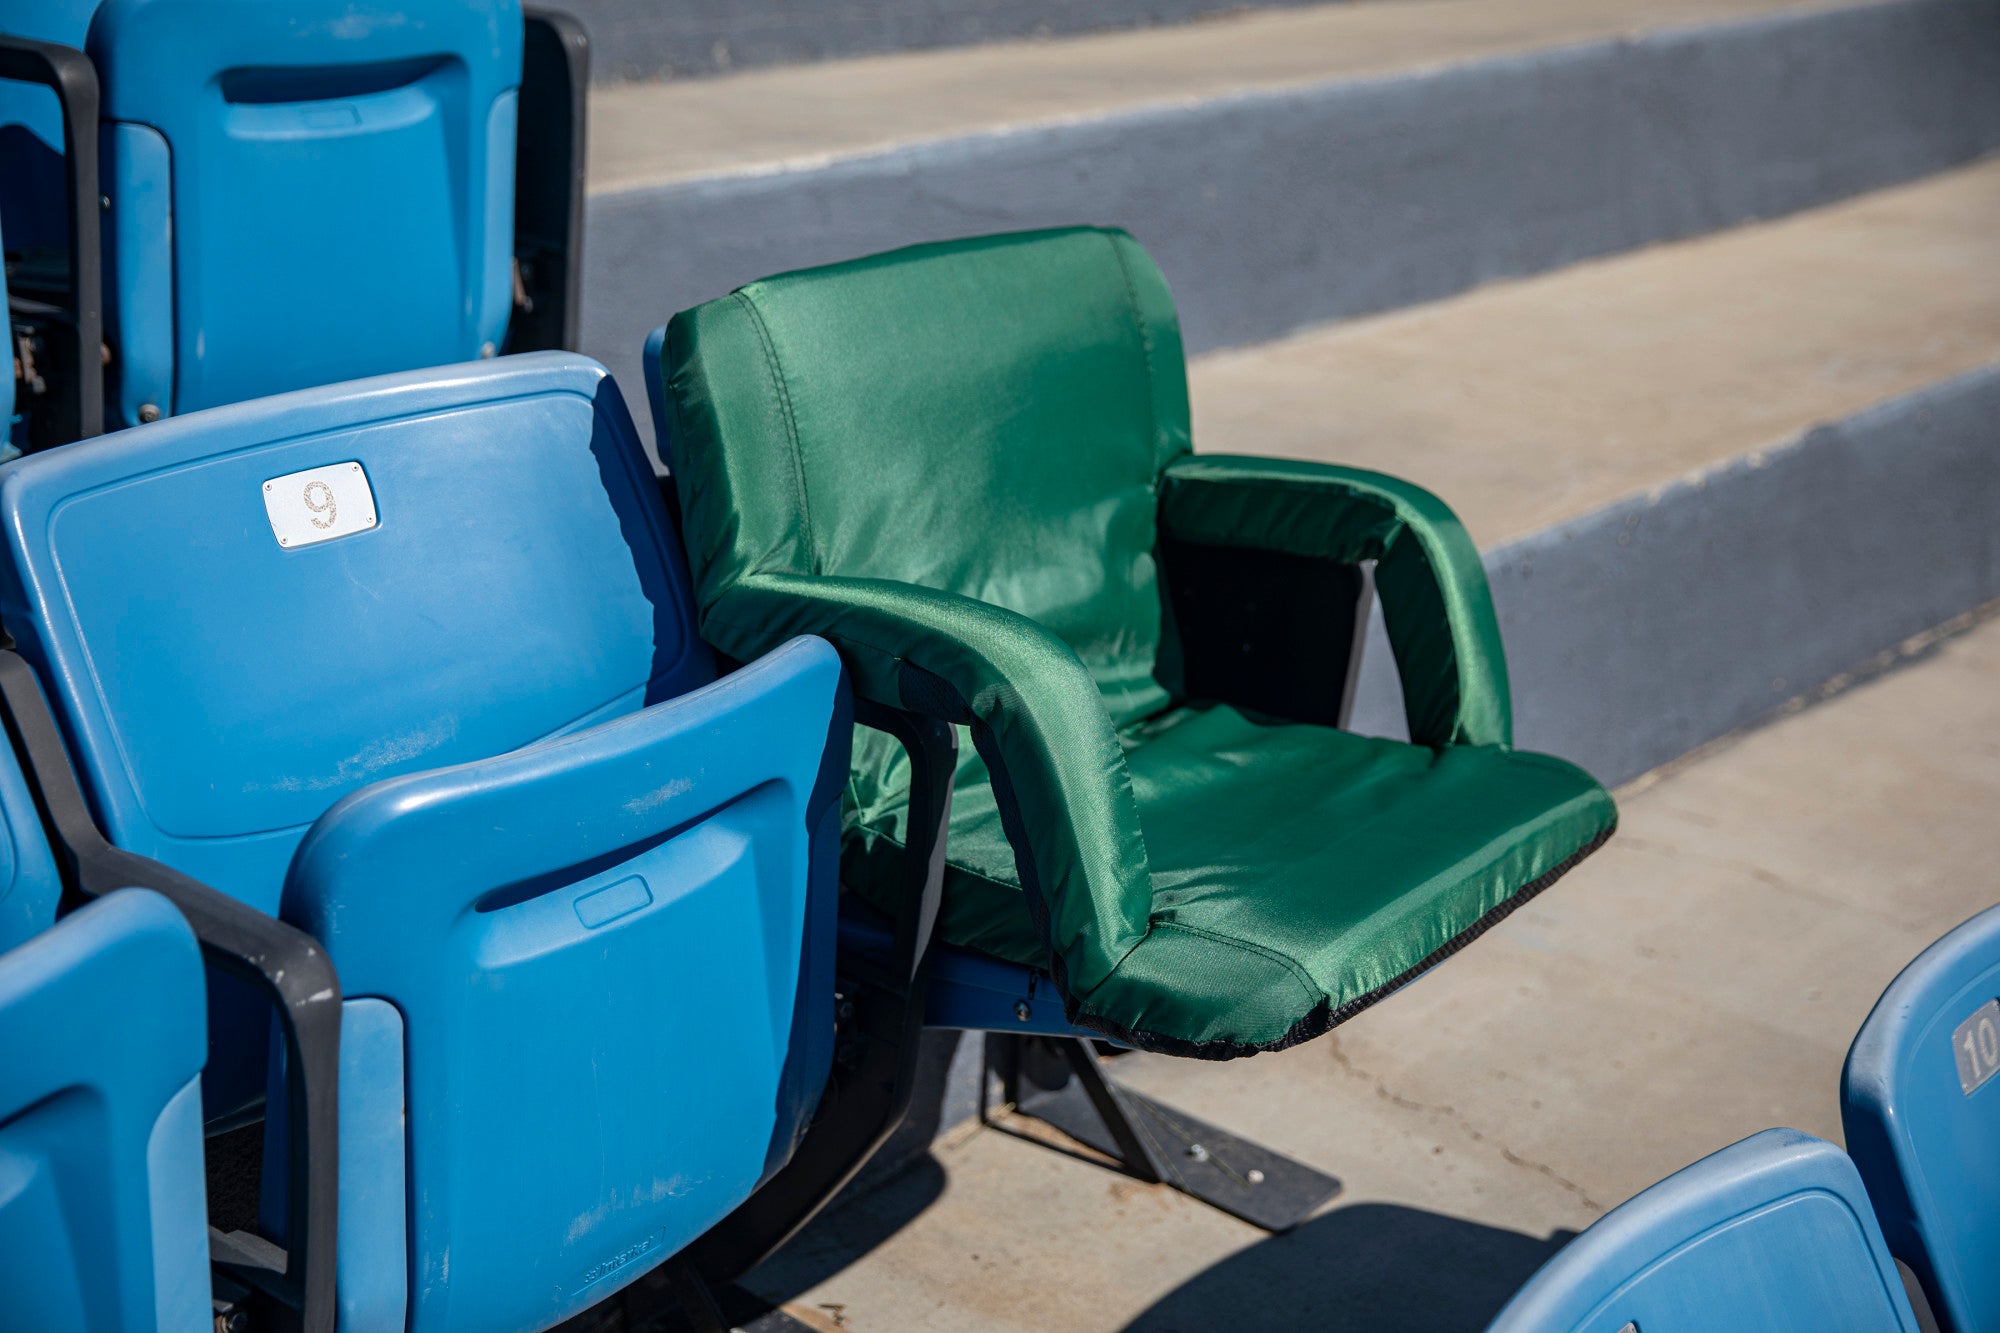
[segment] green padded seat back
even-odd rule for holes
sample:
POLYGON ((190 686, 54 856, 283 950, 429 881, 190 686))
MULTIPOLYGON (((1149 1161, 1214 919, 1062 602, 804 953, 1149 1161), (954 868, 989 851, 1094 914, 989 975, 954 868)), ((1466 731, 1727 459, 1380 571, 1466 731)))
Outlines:
POLYGON ((794 573, 894 580, 970 597, 1026 615, 1064 639, 1089 669, 1116 724, 1151 715, 1168 702, 1153 675, 1162 633, 1156 549, 1157 478, 1167 462, 1189 450, 1188 398, 1178 322, 1162 276, 1145 252, 1121 231, 1080 229, 937 244, 754 283, 677 321, 668 336, 676 433, 730 442, 711 467, 680 477, 697 582, 704 598, 748 574, 794 573))

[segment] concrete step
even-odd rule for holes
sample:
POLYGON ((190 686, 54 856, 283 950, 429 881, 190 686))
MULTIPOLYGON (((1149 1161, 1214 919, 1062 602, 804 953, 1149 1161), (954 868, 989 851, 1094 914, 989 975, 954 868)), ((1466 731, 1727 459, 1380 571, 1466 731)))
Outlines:
POLYGON ((1198 448, 1334 461, 1408 475, 1448 496, 1483 548, 1502 547, 1794 438, 1814 424, 1840 419, 1980 367, 2000 356, 2000 158, 1788 218, 1583 264, 1530 280, 1495 283, 1450 300, 1310 330, 1265 345, 1195 357, 1189 367, 1198 448))
MULTIPOLYGON (((1520 744, 1566 754, 1610 782, 1624 781, 1773 711, 1916 633, 2000 595, 2000 229, 2000 159, 1782 220, 1630 254, 1198 362, 1192 374, 1198 448, 1335 459, 1412 476, 1449 498, 1482 544, 1508 644, 1520 744)), ((1402 714, 1387 644, 1378 639, 1364 668, 1356 725, 1393 734, 1402 714)))
POLYGON ((1949 167, 2000 146, 2000 0, 1428 0, 1316 7, 1060 41, 887 56, 709 80, 611 86, 594 93, 585 263, 584 348, 630 377, 644 332, 674 311, 772 272, 939 237, 1088 220, 1125 225, 1155 253, 1175 287, 1192 349, 1243 345, 1311 324, 1436 299, 1483 282, 1789 212, 1949 167))
POLYGON ((875 0, 830 4, 823 0, 712 0, 666 6, 658 0, 566 0, 563 8, 583 22, 593 44, 593 80, 604 82, 711 75, 760 66, 817 61, 871 53, 958 46, 1086 32, 1182 23, 1258 8, 1294 7, 1316 0, 1257 0, 1254 6, 1239 0, 875 0))
POLYGON ((1622 829, 1603 851, 1446 966, 1317 1043, 1227 1066, 1143 1055, 1121 1059, 1117 1073, 1144 1092, 1343 1177, 1348 1191, 1325 1212, 1275 1239, 1178 1194, 989 1129, 948 1138, 902 1178, 817 1224, 750 1281, 811 1326, 863 1333, 902 1329, 1178 1333, 1221 1328, 1237 1333, 1462 1333, 1480 1328, 1559 1243, 1650 1182, 1753 1131, 1784 1124, 1839 1141, 1838 1080, 1847 1045, 1883 988, 1922 947, 1996 898, 2000 794, 2000 620, 1926 643, 1898 670, 1696 759, 1621 798, 1622 829))

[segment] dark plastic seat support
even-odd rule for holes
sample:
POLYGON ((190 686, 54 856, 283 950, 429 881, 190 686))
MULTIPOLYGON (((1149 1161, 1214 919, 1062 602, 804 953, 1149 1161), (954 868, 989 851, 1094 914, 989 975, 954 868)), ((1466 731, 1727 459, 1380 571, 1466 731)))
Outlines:
POLYGON ((1006 1038, 997 1053, 989 1046, 989 1067, 998 1072, 1012 1109, 1055 1127, 1071 1138, 1117 1160, 1127 1174, 1148 1184, 1165 1184, 1267 1232, 1282 1233, 1300 1224, 1341 1193, 1341 1180, 1125 1087, 1107 1073, 1091 1037, 1039 1037, 1006 1038))
MULTIPOLYGON (((1172 1187, 1262 1229, 1281 1233, 1301 1223, 1342 1191, 1339 1179, 1127 1088, 1106 1071, 1093 1035, 1067 1023, 1054 985, 1044 973, 932 941, 922 1027, 987 1034, 986 1071, 991 1077, 982 1082, 980 1114, 983 1122, 1007 1132, 1002 1109, 1037 1119, 1117 1162, 1136 1180, 1172 1187), (994 1077, 1002 1084, 1004 1109, 986 1100, 994 1077)), ((841 923, 842 960, 889 959, 892 940, 883 917, 851 904, 841 923)), ((1045 1147, 1045 1139, 1021 1136, 1045 1147)))
POLYGON ((515 311, 508 335, 508 351, 579 350, 589 51, 587 34, 581 23, 567 13, 524 8, 524 51, 516 148, 514 250, 517 278, 515 311))
POLYGON ((50 87, 60 103, 64 136, 69 259, 65 305, 58 308, 10 291, 10 299, 27 322, 43 330, 50 341, 43 351, 59 358, 57 365, 37 368, 25 395, 16 395, 17 410, 25 412, 51 381, 59 386, 46 411, 31 413, 31 445, 40 446, 95 436, 103 432, 103 344, 98 151, 99 86, 94 66, 84 53, 66 45, 0 35, 0 78, 50 87))

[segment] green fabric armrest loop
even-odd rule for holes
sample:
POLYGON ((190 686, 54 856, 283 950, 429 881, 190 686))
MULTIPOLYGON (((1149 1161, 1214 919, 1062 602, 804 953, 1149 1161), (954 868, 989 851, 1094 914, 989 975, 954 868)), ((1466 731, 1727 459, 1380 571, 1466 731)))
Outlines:
POLYGON ((995 750, 1018 815, 1009 831, 1024 888, 1041 899, 1038 921, 1064 949, 1055 963, 1069 992, 1081 999, 1107 978, 1148 929, 1151 906, 1148 861, 1136 801, 1120 745, 1094 681, 1072 647, 1037 623, 1011 611, 962 596, 887 580, 771 573, 750 576, 725 589, 701 614, 703 635, 723 652, 748 661, 798 633, 823 636, 841 653, 860 697, 970 726, 982 751, 995 750))
POLYGON ((1375 579, 1400 677, 1411 739, 1424 746, 1511 744, 1511 704, 1503 648, 1479 551, 1444 502, 1418 486, 1382 474, 1312 462, 1199 454, 1170 463, 1163 477, 1160 516, 1162 530, 1188 542, 1266 550, 1353 563, 1375 560, 1375 579))

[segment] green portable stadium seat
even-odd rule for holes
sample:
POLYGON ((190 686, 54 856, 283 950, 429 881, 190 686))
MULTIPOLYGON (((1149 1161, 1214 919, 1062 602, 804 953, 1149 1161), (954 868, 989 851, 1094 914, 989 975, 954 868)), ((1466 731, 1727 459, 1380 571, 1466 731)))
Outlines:
MULTIPOLYGON (((973 743, 955 777, 941 938, 1050 972, 1073 1023, 1142 1048, 1218 1059, 1285 1047, 1322 1033, 1449 956, 1601 845, 1617 820, 1609 794, 1571 764, 1514 749, 1503 651, 1477 551, 1448 508, 1420 488, 1377 473, 1298 462, 1192 454, 1182 340, 1165 280, 1125 233, 1081 228, 935 244, 766 280, 676 316, 662 352, 666 449, 681 495, 705 638, 744 660, 805 632, 833 641, 865 697, 969 727, 973 743), (1316 653, 1316 619, 1341 614, 1327 593, 1372 561, 1414 743, 1356 736, 1333 726, 1348 664, 1316 653)), ((845 882, 884 907, 898 892, 908 761, 881 737, 858 735, 849 789, 845 882)))

